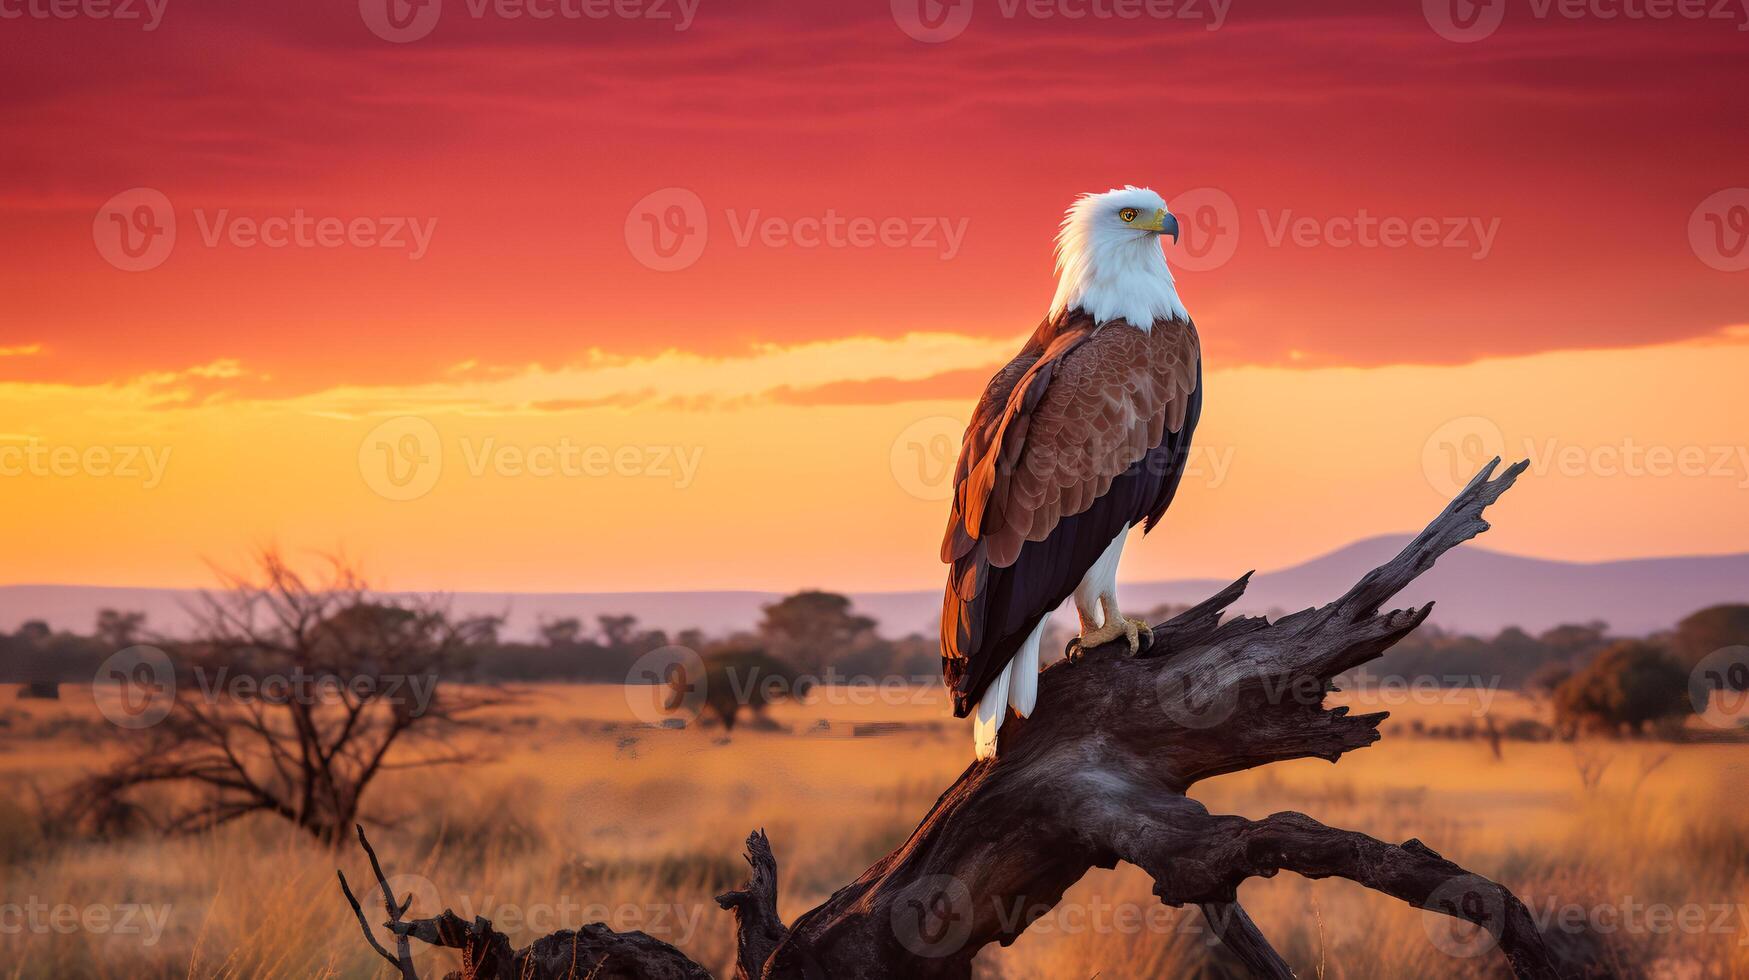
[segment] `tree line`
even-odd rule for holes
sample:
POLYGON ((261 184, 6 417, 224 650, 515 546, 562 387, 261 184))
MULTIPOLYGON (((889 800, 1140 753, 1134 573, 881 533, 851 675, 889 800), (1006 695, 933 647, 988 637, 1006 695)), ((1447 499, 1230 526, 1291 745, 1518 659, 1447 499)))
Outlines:
MULTIPOLYGON (((543 621, 532 639, 504 639, 502 616, 463 617, 450 624, 461 638, 450 666, 451 678, 465 681, 621 683, 641 656, 663 647, 680 645, 706 658, 766 654, 814 678, 930 678, 940 669, 936 639, 917 631, 895 639, 883 636, 875 620, 858 612, 848 596, 807 589, 765 606, 755 628, 719 637, 688 628, 671 633, 624 614, 599 615, 591 625, 574 616, 543 621)), ((1498 687, 1550 695, 1600 661, 1687 673, 1714 650, 1749 644, 1749 604, 1725 604, 1698 610, 1667 630, 1643 637, 1617 637, 1603 621, 1560 625, 1535 634, 1513 626, 1487 638, 1426 625, 1404 638, 1370 669, 1384 675, 1411 677, 1476 677, 1498 687)), ((27 620, 11 633, 0 632, 0 683, 55 684, 89 682, 102 662, 117 651, 144 642, 162 647, 174 661, 186 640, 153 635, 143 613, 103 609, 87 633, 52 630, 43 620, 27 620)), ((1160 622, 1179 610, 1163 605, 1146 618, 1160 622)), ((1048 645, 1054 652, 1070 634, 1055 629, 1048 645)), ((394 604, 375 598, 359 600, 379 605, 394 604)), ((430 614, 447 617, 440 606, 430 614)))

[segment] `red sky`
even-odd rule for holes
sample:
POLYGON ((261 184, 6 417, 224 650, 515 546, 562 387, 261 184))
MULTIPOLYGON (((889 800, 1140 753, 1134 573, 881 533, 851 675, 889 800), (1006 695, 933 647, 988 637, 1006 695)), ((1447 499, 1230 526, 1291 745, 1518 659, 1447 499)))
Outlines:
MULTIPOLYGON (((973 0, 963 33, 925 44, 900 29, 913 0, 788 4, 697 1, 682 31, 679 0, 620 0, 659 17, 514 17, 482 0, 443 0, 429 36, 390 44, 366 26, 382 1, 267 4, 165 0, 160 22, 34 16, 47 0, 0 0, 0 64, 0 352, 0 383, 101 387, 179 371, 183 405, 300 398, 338 389, 435 384, 665 353, 729 359, 811 342, 935 333, 1002 342, 1031 328, 1051 295, 1049 238, 1072 195, 1134 181, 1195 202, 1228 201, 1230 260, 1210 270, 1170 251, 1213 369, 1459 366, 1486 358, 1674 344, 1749 322, 1746 274, 1711 266, 1691 243, 1691 221, 1710 194, 1749 183, 1749 12, 1727 20, 1617 16, 1623 0, 1596 0, 1577 18, 1533 0, 1489 0, 1504 17, 1492 35, 1464 44, 1440 36, 1422 2, 1284 2, 1179 0, 1180 18, 1063 17, 1128 0, 973 0), (409 219, 431 231, 422 255, 390 247, 270 248, 203 239, 215 222, 302 214, 318 219, 409 219), (151 271, 118 271, 93 242, 106 200, 138 186, 162 192, 178 221, 174 251, 151 271), (679 272, 649 269, 627 243, 640 200, 669 187, 695 193, 709 231, 702 255, 679 272), (908 228, 900 246, 819 247, 737 234, 748 222, 777 217, 786 235, 829 213, 908 228), (1436 227, 1440 245, 1339 246, 1361 214, 1436 227)), ((973 397, 989 366, 977 359, 889 376, 768 377, 774 404, 852 406, 973 397)), ((633 405, 644 394, 580 390, 546 398, 546 408, 633 405)), ((29 418, 0 418, 0 433, 52 436, 29 418)), ((229 530, 277 534, 265 516, 229 530)), ((1643 399, 1682 380, 1648 377, 1643 399)), ((684 405, 686 389, 653 392, 684 405)))
POLYGON ((1241 214, 1238 252, 1220 270, 1182 278, 1218 362, 1279 362, 1295 349, 1322 364, 1466 361, 1479 356, 1693 337, 1749 318, 1744 283, 1698 264, 1685 246, 1688 215, 1712 191, 1744 182, 1749 36, 1727 21, 1539 21, 1529 0, 1511 0, 1495 35, 1466 45, 1439 38, 1416 2, 1299 4, 1234 1, 1218 31, 1205 20, 1007 18, 998 0, 980 0, 963 35, 930 45, 903 34, 886 3, 720 4, 700 0, 690 27, 654 20, 473 17, 466 0, 450 0, 429 37, 392 45, 370 33, 354 3, 259 5, 170 0, 155 31, 115 20, 4 21, 0 95, 6 121, 1 344, 44 343, 48 355, 6 367, 10 376, 103 379, 235 357, 290 386, 425 378, 457 362, 561 364, 585 351, 736 350, 751 342, 940 330, 1006 337, 1034 320, 1049 293, 1048 236, 1071 193, 1129 182, 1225 190, 1241 214), (89 217, 110 195, 138 185, 161 189, 181 212, 414 217, 437 222, 426 256, 206 248, 189 227, 171 260, 151 275, 121 275, 94 258, 89 217), (949 261, 930 250, 737 247, 727 215, 821 216, 829 208, 854 216, 964 219, 964 247, 949 261), (1499 221, 1492 254, 1476 262, 1470 250, 1270 247, 1267 229, 1284 216, 1351 217, 1372 215, 1499 221), (671 185, 694 189, 714 220, 706 255, 681 275, 641 268, 624 245, 624 215, 645 194, 671 185))

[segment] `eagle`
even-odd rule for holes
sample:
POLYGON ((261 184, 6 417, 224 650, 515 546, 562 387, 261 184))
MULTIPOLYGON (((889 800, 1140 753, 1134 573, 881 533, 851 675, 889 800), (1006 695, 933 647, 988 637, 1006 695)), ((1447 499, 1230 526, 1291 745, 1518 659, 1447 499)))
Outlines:
POLYGON ((1036 706, 1041 641, 1050 614, 1072 595, 1079 618, 1081 649, 1123 639, 1134 654, 1149 635, 1147 624, 1122 616, 1116 597, 1116 574, 1126 535, 1139 524, 1146 533, 1157 525, 1179 487, 1202 402, 1200 343, 1164 257, 1160 236, 1178 237, 1179 224, 1161 196, 1148 188, 1130 186, 1078 197, 1066 211, 1056 242, 1057 289, 1049 311, 1018 354, 991 378, 965 430, 941 557, 949 567, 940 628, 943 669, 956 717, 973 715, 976 758, 992 759, 1009 706, 1026 718, 1036 706))

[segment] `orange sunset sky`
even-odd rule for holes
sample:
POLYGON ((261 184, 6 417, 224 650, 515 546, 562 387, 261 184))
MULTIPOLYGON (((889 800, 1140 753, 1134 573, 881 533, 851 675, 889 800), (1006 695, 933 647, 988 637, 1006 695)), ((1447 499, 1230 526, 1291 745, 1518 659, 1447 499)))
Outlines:
POLYGON ((1168 255, 1204 341, 1208 394, 1194 468, 1161 531, 1125 554, 1126 577, 1223 576, 1295 562, 1373 534, 1418 529, 1488 455, 1533 458, 1528 482, 1494 510, 1489 548, 1572 560, 1749 550, 1749 9, 1621 1, 1431 0, 1134 0, 853 0, 812 4, 683 0, 323 0, 286 4, 175 0, 0 0, 0 503, 0 581, 199 586, 256 544, 349 552, 387 586, 455 590, 936 588, 951 455, 981 384, 1036 324, 1052 293, 1050 238, 1074 194, 1134 182, 1162 191, 1186 228, 1168 255))

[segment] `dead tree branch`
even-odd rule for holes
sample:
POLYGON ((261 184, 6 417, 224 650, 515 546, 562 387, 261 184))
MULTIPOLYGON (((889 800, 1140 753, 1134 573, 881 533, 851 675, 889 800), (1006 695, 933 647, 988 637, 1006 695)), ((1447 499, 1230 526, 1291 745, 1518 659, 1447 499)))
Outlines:
MULTIPOLYGON (((1290 759, 1339 757, 1376 741, 1386 712, 1356 714, 1323 705, 1336 676, 1374 659, 1427 618, 1432 606, 1381 612, 1386 603, 1446 551, 1488 528, 1481 513, 1514 483, 1525 462, 1496 474, 1496 459, 1404 550, 1332 603, 1271 621, 1257 617, 1221 618, 1246 587, 1248 576, 1156 629, 1154 645, 1138 657, 1110 644, 1044 670, 1033 716, 1006 722, 996 758, 971 764, 941 797, 905 843, 785 930, 776 913, 776 865, 763 833, 749 837, 750 883, 718 900, 737 914, 740 936, 736 978, 970 978, 974 956, 989 943, 1009 944, 1091 869, 1127 861, 1150 874, 1156 895, 1169 906, 1198 905, 1229 949, 1258 977, 1289 977, 1292 972, 1236 901, 1241 882, 1287 870, 1311 878, 1342 877, 1415 906, 1472 922, 1486 930, 1519 978, 1553 978, 1559 974, 1525 907, 1506 888, 1459 868, 1417 840, 1394 845, 1287 811, 1258 820, 1212 814, 1185 793, 1200 779, 1290 759)), ((453 946, 452 936, 414 925, 411 935, 453 946)))
MULTIPOLYGON (((340 885, 358 921, 367 941, 381 957, 394 966, 405 980, 419 980, 412 961, 410 946, 405 934, 397 932, 397 950, 395 955, 390 955, 371 930, 359 902, 353 893, 343 873, 337 871, 340 885)), ((412 902, 412 894, 404 902, 397 902, 389 882, 385 876, 376 853, 368 840, 361 825, 356 830, 359 843, 368 856, 373 874, 383 895, 383 900, 390 927, 400 924, 402 917, 412 902)))
POLYGON ((719 907, 733 911, 737 921, 737 980, 759 980, 763 966, 777 947, 789 934, 777 911, 777 874, 776 861, 765 833, 760 829, 747 837, 745 858, 751 868, 749 882, 743 889, 724 893, 716 897, 719 907))
POLYGON ((343 874, 338 879, 369 944, 407 980, 418 980, 410 955, 409 940, 461 951, 462 970, 448 975, 453 980, 542 980, 552 978, 603 980, 710 980, 710 974, 671 946, 642 932, 617 933, 598 922, 576 930, 560 930, 518 950, 482 916, 469 923, 447 909, 435 917, 410 920, 402 918, 413 896, 398 905, 362 826, 356 834, 382 890, 388 919, 383 925, 398 938, 397 955, 391 956, 377 940, 343 874))

